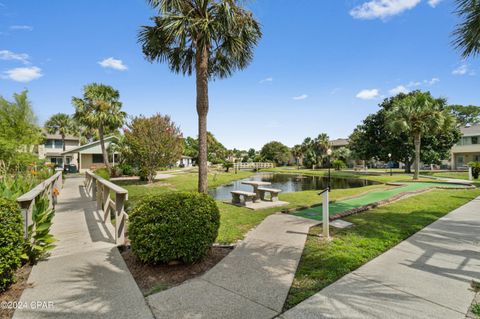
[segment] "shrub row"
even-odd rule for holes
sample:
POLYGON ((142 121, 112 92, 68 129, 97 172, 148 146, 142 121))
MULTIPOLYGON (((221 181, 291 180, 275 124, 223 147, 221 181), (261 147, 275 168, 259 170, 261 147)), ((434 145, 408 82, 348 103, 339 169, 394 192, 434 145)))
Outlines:
POLYGON ((14 277, 15 270, 20 266, 22 261, 21 256, 23 253, 24 236, 22 215, 17 203, 13 200, 4 198, 0 198, 0 279, 0 292, 6 290, 10 284, 14 282, 15 278, 14 277))

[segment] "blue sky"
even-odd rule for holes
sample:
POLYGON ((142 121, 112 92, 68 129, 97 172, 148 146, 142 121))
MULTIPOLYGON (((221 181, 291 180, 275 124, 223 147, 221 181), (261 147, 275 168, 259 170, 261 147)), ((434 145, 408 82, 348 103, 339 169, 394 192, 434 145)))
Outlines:
MULTIPOLYGON (((463 61, 451 45, 451 33, 458 20, 452 13, 455 5, 452 0, 258 0, 246 2, 262 25, 264 35, 258 47, 252 65, 228 79, 213 81, 210 86, 209 130, 229 148, 259 148, 268 141, 278 140, 290 146, 301 142, 303 138, 325 132, 332 138, 347 137, 366 115, 376 111, 382 99, 397 92, 416 89, 429 90, 435 95, 445 97, 453 104, 480 104, 480 59, 463 61)), ((142 0, 94 0, 68 1, 0 0, 0 95, 8 98, 27 87, 40 123, 56 112, 72 113, 71 96, 81 96, 82 86, 93 81, 111 85, 119 90, 125 111, 132 115, 169 114, 186 135, 196 136, 197 126, 194 79, 171 73, 166 65, 149 63, 144 59, 136 38, 140 25, 150 24, 149 18, 156 13, 142 0)))

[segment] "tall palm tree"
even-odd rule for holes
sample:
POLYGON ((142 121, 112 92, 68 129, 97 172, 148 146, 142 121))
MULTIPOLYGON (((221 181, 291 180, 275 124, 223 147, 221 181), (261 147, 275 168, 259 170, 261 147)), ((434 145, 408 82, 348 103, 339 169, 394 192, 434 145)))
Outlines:
POLYGON ((302 145, 297 144, 292 147, 291 152, 295 159, 297 164, 297 169, 300 169, 300 165, 301 159, 302 159, 304 154, 303 152, 302 145))
POLYGON ((446 100, 441 98, 433 98, 429 92, 422 92, 418 91, 394 102, 393 106, 387 113, 387 124, 393 132, 404 132, 412 137, 415 149, 414 174, 413 180, 418 180, 419 174, 421 143, 422 136, 429 134, 436 134, 441 132, 448 127, 454 125, 455 121, 453 117, 445 110, 446 100))
POLYGON ((329 137, 326 133, 321 133, 314 139, 314 143, 315 151, 317 158, 317 162, 318 164, 323 163, 324 156, 325 156, 330 146, 329 137))
POLYGON ((109 161, 104 139, 106 132, 110 132, 122 127, 125 122, 126 113, 121 110, 122 103, 119 100, 120 97, 119 92, 110 86, 102 84, 93 83, 85 86, 82 98, 72 97, 72 103, 75 108, 74 118, 81 124, 91 129, 97 129, 105 166, 111 171, 111 166, 109 161))
POLYGON ((199 172, 198 191, 206 193, 208 189, 207 174, 207 116, 209 108, 208 83, 213 78, 225 78, 232 75, 234 71, 246 68, 253 58, 253 50, 261 37, 260 25, 253 17, 251 12, 247 11, 238 4, 239 0, 146 0, 149 4, 159 11, 159 15, 151 19, 155 22, 153 26, 143 26, 139 34, 139 39, 145 57, 150 61, 166 62, 173 72, 191 75, 195 69, 196 81, 196 108, 198 116, 199 154, 198 160, 199 172))
POLYGON ((53 115, 45 122, 44 127, 46 131, 50 134, 60 134, 62 141, 63 147, 63 151, 67 150, 66 149, 65 141, 66 135, 71 135, 76 134, 77 130, 75 122, 71 116, 67 114, 63 113, 58 113, 53 115))
POLYGON ((456 0, 457 5, 457 9, 456 13, 464 20, 461 23, 457 25, 457 29, 454 32, 455 39, 454 44, 457 48, 461 50, 463 58, 467 58, 470 54, 474 56, 480 54, 480 0, 456 0))

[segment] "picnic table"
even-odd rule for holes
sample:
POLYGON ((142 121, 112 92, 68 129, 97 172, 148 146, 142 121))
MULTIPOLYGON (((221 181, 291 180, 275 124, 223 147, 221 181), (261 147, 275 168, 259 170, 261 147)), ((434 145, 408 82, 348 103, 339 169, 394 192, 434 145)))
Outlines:
POLYGON ((243 181, 242 184, 247 185, 249 185, 253 187, 253 192, 256 193, 256 199, 257 201, 260 197, 260 193, 258 189, 259 187, 264 186, 268 186, 272 184, 270 182, 256 181, 243 181))

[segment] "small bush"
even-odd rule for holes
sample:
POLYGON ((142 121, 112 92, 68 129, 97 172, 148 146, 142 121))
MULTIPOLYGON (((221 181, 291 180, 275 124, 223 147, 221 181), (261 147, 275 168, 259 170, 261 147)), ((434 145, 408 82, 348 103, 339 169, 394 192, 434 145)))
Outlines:
POLYGON ((15 201, 2 198, 0 198, 0 281, 0 292, 6 290, 10 284, 15 281, 14 274, 15 270, 21 265, 21 256, 23 253, 23 248, 24 240, 23 221, 20 209, 15 201))
POLYGON ((132 176, 133 174, 133 169, 131 165, 129 164, 121 164, 120 167, 122 171, 122 174, 126 176, 132 176))
POLYGON ((344 168, 346 168, 346 164, 341 160, 335 160, 332 162, 332 166, 333 166, 335 170, 340 170, 344 168))
POLYGON ((141 260, 146 263, 166 263, 174 260, 178 260, 188 263, 194 262, 202 258, 217 238, 220 221, 220 213, 215 201, 209 196, 204 194, 183 192, 172 192, 145 198, 135 205, 130 214, 129 236, 133 253, 141 260))
POLYGON ((94 174, 95 174, 107 180, 109 180, 111 176, 110 173, 107 168, 100 168, 96 170, 95 169, 94 174))
POLYGON ((475 161, 477 162, 472 162, 468 163, 472 170, 472 176, 474 179, 478 179, 480 174, 480 161, 475 161))

